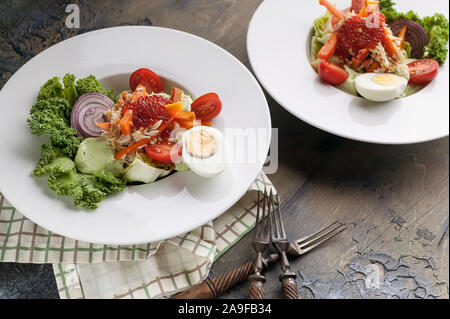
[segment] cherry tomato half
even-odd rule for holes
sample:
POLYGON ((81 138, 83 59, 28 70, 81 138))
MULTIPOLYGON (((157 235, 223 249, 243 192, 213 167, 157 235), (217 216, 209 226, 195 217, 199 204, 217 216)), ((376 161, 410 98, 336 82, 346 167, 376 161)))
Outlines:
POLYGON ((139 84, 144 85, 148 93, 154 92, 159 93, 163 91, 163 85, 161 80, 157 74, 150 70, 145 68, 142 68, 135 71, 130 77, 129 83, 132 91, 134 91, 139 84))
POLYGON ((191 105, 191 109, 195 114, 197 120, 204 121, 209 121, 216 117, 220 113, 222 108, 222 104, 219 96, 215 93, 209 93, 200 97, 194 101, 191 105))
POLYGON ((417 84, 425 84, 431 82, 436 76, 438 74, 439 64, 438 62, 432 59, 422 59, 409 63, 408 65, 410 73, 410 83, 417 84))
POLYGON ((320 78, 324 81, 336 86, 337 85, 339 85, 343 83, 347 80, 349 76, 347 72, 344 69, 337 65, 333 63, 323 60, 321 60, 318 70, 320 78))
POLYGON ((150 144, 144 148, 147 155, 154 160, 160 163, 167 164, 171 164, 178 160, 182 155, 182 147, 178 144, 171 144, 173 145, 165 144, 150 144))

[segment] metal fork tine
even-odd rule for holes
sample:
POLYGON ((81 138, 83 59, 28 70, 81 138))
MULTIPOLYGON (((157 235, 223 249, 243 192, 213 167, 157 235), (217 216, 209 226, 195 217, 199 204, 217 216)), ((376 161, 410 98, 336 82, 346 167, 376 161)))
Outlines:
POLYGON ((256 240, 257 236, 259 222, 260 210, 261 203, 260 198, 260 191, 258 191, 257 198, 257 213, 256 217, 255 228, 253 232, 253 240, 256 240))
POLYGON ((261 222, 260 222, 259 235, 258 235, 260 239, 263 238, 264 238, 264 231, 265 233, 264 223, 266 207, 266 205, 267 193, 265 189, 263 194, 262 209, 262 213, 260 214, 260 218, 261 222))
POLYGON ((278 221, 276 215, 275 202, 272 194, 271 199, 270 214, 271 218, 272 230, 271 228, 272 239, 277 239, 279 236, 279 228, 278 221))
POLYGON ((264 224, 263 228, 265 236, 265 240, 266 238, 268 240, 270 237, 270 233, 269 226, 270 222, 269 220, 269 216, 266 212, 270 211, 270 199, 267 193, 268 192, 265 192, 264 203, 264 208, 265 208, 263 212, 264 224))
POLYGON ((337 224, 338 224, 342 225, 340 221, 339 220, 334 222, 328 226, 318 231, 317 232, 299 239, 295 241, 300 245, 305 241, 309 241, 314 238, 319 236, 320 235, 325 232, 328 232, 328 230, 337 224))
POLYGON ((277 193, 277 213, 280 226, 281 232, 280 237, 287 240, 286 232, 285 231, 284 224, 282 220, 281 214, 280 201, 279 195, 277 193))
POLYGON ((302 251, 302 253, 305 253, 313 249, 319 245, 325 242, 341 233, 348 228, 348 225, 340 225, 340 226, 323 236, 317 239, 302 245, 300 248, 302 251), (343 227, 341 229, 341 226, 345 226, 343 227), (339 229, 339 231, 335 231, 339 229))
POLYGON ((267 199, 267 191, 264 189, 262 202, 260 192, 258 192, 258 202, 255 226, 254 229, 254 237, 252 243, 252 245, 257 255, 253 265, 253 269, 254 273, 249 277, 250 281, 250 287, 249 285, 248 295, 250 299, 262 299, 264 295, 264 286, 265 278, 263 274, 264 264, 263 254, 270 244, 270 233, 269 235, 270 228, 267 227, 268 221, 266 217, 267 199))

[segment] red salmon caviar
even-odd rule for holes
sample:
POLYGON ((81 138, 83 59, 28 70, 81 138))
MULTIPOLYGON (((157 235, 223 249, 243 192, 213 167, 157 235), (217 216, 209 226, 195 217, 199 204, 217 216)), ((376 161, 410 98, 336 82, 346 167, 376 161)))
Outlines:
POLYGON ((335 55, 341 58, 347 58, 351 55, 351 51, 355 56, 361 49, 372 49, 376 47, 379 42, 381 42, 384 36, 384 31, 382 25, 370 25, 369 21, 358 16, 356 16, 347 20, 338 31, 338 44, 336 50, 335 55))
POLYGON ((133 114, 133 120, 132 120, 134 128, 148 128, 156 122, 162 120, 164 124, 169 120, 170 116, 165 107, 165 105, 172 103, 169 99, 160 96, 154 95, 149 95, 151 96, 142 97, 133 103, 128 103, 122 108, 122 112, 124 113, 129 110, 132 110, 133 114))

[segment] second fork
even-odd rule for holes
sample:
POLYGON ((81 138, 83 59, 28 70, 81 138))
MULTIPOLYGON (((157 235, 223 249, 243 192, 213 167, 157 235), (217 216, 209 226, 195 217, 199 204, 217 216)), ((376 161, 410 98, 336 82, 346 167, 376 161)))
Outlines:
POLYGON ((283 272, 279 277, 282 284, 282 290, 283 294, 286 299, 298 299, 298 293, 297 284, 295 280, 297 276, 294 272, 291 271, 289 262, 287 256, 287 252, 290 245, 281 217, 280 204, 280 200, 278 195, 276 195, 276 205, 275 203, 272 194, 270 194, 269 204, 269 217, 271 233, 271 241, 280 254, 281 258, 281 268, 283 272))

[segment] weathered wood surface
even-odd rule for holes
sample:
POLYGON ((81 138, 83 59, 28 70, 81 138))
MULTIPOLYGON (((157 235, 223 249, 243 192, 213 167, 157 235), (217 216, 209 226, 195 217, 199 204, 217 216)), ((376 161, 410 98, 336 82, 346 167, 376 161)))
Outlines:
MULTIPOLYGON (((352 227, 338 238, 300 258, 292 261, 293 269, 299 272, 298 285, 301 298, 448 298, 449 294, 449 197, 449 138, 423 144, 403 146, 389 146, 366 144, 337 137, 314 128, 293 117, 267 95, 272 115, 273 127, 279 128, 279 168, 276 174, 269 176, 281 194, 286 228, 291 239, 303 236, 337 219, 352 223, 352 227), (374 270, 382 276, 378 286, 370 281, 374 270)), ((79 33, 110 26, 136 24, 170 27, 199 35, 225 48, 250 68, 246 50, 246 35, 248 23, 261 0, 189 0, 73 1, 79 4, 82 17, 80 30, 70 30, 64 27, 66 1, 7 1, 0 1, 0 87, 24 62, 51 45, 79 33)), ((42 266, 23 267, 13 264, 0 264, 0 296, 12 298, 34 296, 53 298, 57 296, 51 276, 42 277, 42 266), (34 276, 48 282, 30 288, 28 278, 34 276)), ((250 246, 250 236, 246 236, 213 265, 211 276, 231 270, 254 256, 250 246)), ((267 273, 266 298, 282 298, 278 277, 280 270, 275 266, 267 273)), ((223 298, 246 298, 248 283, 242 283, 227 294, 223 298)), ((49 266, 46 271, 52 273, 49 266)))

